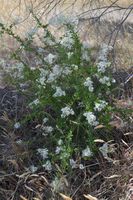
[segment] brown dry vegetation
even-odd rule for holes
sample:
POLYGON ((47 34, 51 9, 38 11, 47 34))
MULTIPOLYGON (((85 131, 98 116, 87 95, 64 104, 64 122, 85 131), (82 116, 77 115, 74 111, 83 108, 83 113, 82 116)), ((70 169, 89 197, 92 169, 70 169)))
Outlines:
MULTIPOLYGON (((128 17, 118 33, 117 37, 115 38, 117 31, 113 35, 111 32, 119 22, 122 18, 123 14, 123 11, 116 11, 109 13, 104 16, 96 23, 90 22, 89 18, 96 15, 92 13, 88 12, 87 15, 81 15, 79 19, 80 19, 79 28, 80 26, 80 33, 83 40, 88 40, 92 47, 98 48, 101 42, 108 42, 111 37, 112 44, 115 39, 115 50, 114 55, 118 58, 115 58, 115 67, 120 68, 127 68, 133 65, 133 57, 132 59, 133 51, 133 42, 132 38, 133 32, 133 13, 128 17)), ((9 24, 14 21, 16 17, 21 19, 21 23, 16 26, 15 31, 23 37, 27 31, 33 26, 34 26, 34 22, 31 16, 30 17, 27 13, 26 7, 32 3, 35 12, 39 14, 44 12, 42 20, 45 22, 52 17, 60 13, 61 11, 66 14, 70 14, 74 13, 79 14, 87 11, 93 8, 97 8, 105 6, 110 6, 113 2, 109 0, 104 0, 100 1, 98 0, 92 1, 88 1, 84 0, 84 1, 79 0, 73 1, 68 0, 62 1, 53 1, 51 5, 50 5, 49 1, 44 0, 44 1, 39 0, 35 1, 35 0, 30 1, 30 0, 25 1, 15 0, 10 1, 6 0, 0 0, 0 17, 4 22, 9 24)), ((127 8, 132 4, 132 0, 118 0, 114 5, 118 6, 127 7, 127 8)), ((12 39, 7 38, 0 42, 6 44, 7 44, 11 47, 16 45, 10 40, 12 39)), ((54 27, 54 31, 57 27, 54 27)))

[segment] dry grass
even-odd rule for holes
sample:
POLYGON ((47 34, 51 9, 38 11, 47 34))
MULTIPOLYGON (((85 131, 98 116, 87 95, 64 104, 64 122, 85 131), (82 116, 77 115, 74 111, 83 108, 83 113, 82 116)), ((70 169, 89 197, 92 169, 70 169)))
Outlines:
MULTIPOLYGON (((108 42, 107 37, 105 41, 105 36, 110 33, 109 32, 110 27, 116 26, 111 23, 115 21, 116 19, 116 23, 122 15, 123 14, 117 13, 112 14, 104 19, 104 24, 100 25, 99 24, 91 25, 91 27, 89 22, 84 22, 84 20, 81 24, 80 22, 81 36, 84 40, 88 40, 92 47, 97 48, 104 40, 104 42, 108 42)), ((128 26, 127 24, 127 28, 121 30, 116 40, 116 43, 115 54, 117 58, 115 62, 115 66, 122 68, 128 68, 128 66, 132 66, 133 62, 132 58, 133 50, 132 31, 133 27, 132 26, 132 16, 126 20, 130 21, 128 26), (129 34, 128 29, 132 30, 129 34)), ((61 1, 61 4, 56 6, 56 8, 52 11, 45 17, 42 19, 45 21, 52 16, 58 13, 60 13, 61 9, 66 11, 63 12, 68 13, 72 10, 73 14, 74 9, 77 14, 80 10, 80 12, 84 11, 89 8, 94 7, 98 7, 104 5, 109 5, 113 2, 109 0, 104 0, 100 1, 98 0, 92 1, 90 0, 88 4, 84 4, 89 1, 84 0, 84 1, 79 0, 75 1, 65 0, 66 1, 61 1), (73 3, 71 2, 75 2, 74 7, 73 7, 69 5, 73 3), (83 4, 87 6, 83 7, 83 4), (64 9, 68 8, 67 10, 64 9)), ((9 23, 14 20, 16 16, 18 16, 22 18, 26 18, 26 13, 24 0, 21 1, 21 4, 19 4, 20 0, 8 1, 10 0, 0 0, 0 11, 1 9, 0 17, 4 19, 4 21, 9 23)), ((34 25, 33 19, 29 16, 28 19, 22 23, 18 25, 15 29, 16 32, 22 36, 24 36, 27 31, 34 25)), ((117 4, 124 7, 126 6, 128 7, 132 2, 132 0, 118 0, 117 4)), ((12 39, 7 39, 2 41, 5 45, 7 42, 9 46, 13 45, 16 46, 11 40, 12 39)), ((28 5, 29 1, 34 3, 34 7, 36 7, 41 0, 36 0, 38 1, 33 0, 31 1, 30 0, 26 1, 26 5, 28 5)), ((37 9, 40 13, 46 7, 42 7, 46 4, 40 4, 37 9)), ((51 7, 50 7, 46 9, 50 11, 51 7)))

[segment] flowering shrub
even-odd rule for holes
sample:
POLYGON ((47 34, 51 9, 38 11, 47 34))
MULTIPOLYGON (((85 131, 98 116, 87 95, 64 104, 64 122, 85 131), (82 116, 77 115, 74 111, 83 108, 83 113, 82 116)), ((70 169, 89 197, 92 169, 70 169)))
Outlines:
MULTIPOLYGON (((18 61, 12 68, 11 78, 17 86, 25 95, 29 95, 27 106, 30 110, 30 120, 36 119, 41 121, 41 124, 37 128, 44 143, 40 148, 36 149, 36 155, 39 156, 42 161, 42 166, 47 170, 52 170, 52 164, 58 163, 63 171, 69 167, 84 169, 83 161, 90 158, 97 150, 94 141, 98 137, 96 133, 96 128, 99 124, 108 129, 111 115, 115 108, 110 97, 115 81, 110 74, 108 58, 108 54, 112 48, 107 45, 102 45, 98 57, 97 62, 93 63, 91 60, 91 50, 89 46, 86 42, 82 42, 73 24, 64 24, 64 34, 58 39, 52 35, 47 26, 42 25, 40 21, 35 17, 37 24, 36 32, 32 32, 28 34, 28 37, 23 40, 14 34, 10 28, 10 30, 2 25, 1 26, 2 31, 11 35, 20 43, 20 47, 14 52, 13 57, 18 61), (34 37, 37 33, 38 29, 43 29, 43 35, 39 38, 41 42, 41 46, 37 48, 33 48, 34 41, 34 37), (31 52, 33 57, 34 63, 30 62, 26 57, 25 52, 31 52)), ((17 128, 21 127, 21 121, 15 124, 16 129, 17 128)), ((37 169, 33 165, 31 169, 37 169)))

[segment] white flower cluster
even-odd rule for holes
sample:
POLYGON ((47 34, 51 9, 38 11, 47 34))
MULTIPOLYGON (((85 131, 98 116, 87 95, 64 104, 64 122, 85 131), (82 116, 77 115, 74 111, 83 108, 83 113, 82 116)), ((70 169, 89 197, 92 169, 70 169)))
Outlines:
POLYGON ((47 160, 45 164, 43 164, 43 167, 46 169, 44 170, 51 171, 52 169, 52 165, 50 161, 51 160, 47 160))
POLYGON ((109 52, 113 49, 113 47, 108 45, 104 43, 101 45, 101 48, 99 54, 98 60, 107 61, 108 60, 108 56, 109 52))
POLYGON ((98 72, 105 73, 107 67, 110 66, 110 65, 112 63, 108 62, 108 55, 109 53, 112 49, 112 47, 108 45, 104 44, 101 46, 101 48, 99 54, 97 66, 98 70, 98 72))
POLYGON ((75 71, 77 71, 79 68, 77 65, 73 64, 72 65, 72 69, 75 71))
POLYGON ((59 154, 61 152, 62 148, 59 146, 57 146, 55 152, 57 154, 59 154))
POLYGON ((19 79, 23 79, 24 78, 24 74, 23 73, 24 67, 23 63, 17 63, 12 66, 13 74, 12 74, 14 78, 18 78, 19 76, 19 79))
POLYGON ((46 123, 48 122, 48 118, 46 116, 43 120, 43 122, 41 128, 44 132, 43 134, 42 132, 42 135, 47 136, 47 134, 52 133, 54 129, 52 126, 47 126, 46 123))
POLYGON ((116 83, 116 80, 113 78, 106 76, 99 76, 97 73, 96 77, 99 78, 99 82, 105 85, 110 86, 111 86, 112 83, 116 83))
POLYGON ((43 124, 46 124, 44 123, 48 122, 48 118, 46 116, 43 120, 43 124))
POLYGON ((48 83, 52 83, 52 82, 56 81, 56 79, 60 76, 62 72, 62 68, 58 65, 56 65, 52 68, 52 72, 50 73, 46 82, 48 83))
POLYGON ((50 53, 48 55, 44 60, 50 64, 54 64, 53 63, 55 60, 57 56, 50 53))
POLYGON ((78 166, 76 162, 77 161, 75 161, 72 159, 68 160, 70 161, 70 166, 71 164, 72 169, 79 167, 78 166))
POLYGON ((98 121, 96 120, 96 116, 91 112, 87 112, 83 114, 86 118, 87 120, 89 125, 93 126, 97 126, 98 125, 98 121))
POLYGON ((93 83, 90 77, 88 77, 84 83, 84 86, 87 87, 88 87, 89 91, 92 92, 93 92, 94 89, 93 84, 93 83))
POLYGON ((74 115, 74 113, 73 109, 67 106, 61 109, 62 112, 61 117, 64 118, 69 116, 70 115, 74 115))
POLYGON ((100 83, 105 84, 108 86, 111 86, 111 81, 109 77, 105 76, 99 79, 99 81, 100 83))
POLYGON ((54 97, 58 97, 65 96, 66 95, 65 91, 62 90, 61 87, 56 87, 56 91, 53 96, 54 97))
MULTIPOLYGON (((46 132, 45 133, 50 133, 54 131, 52 130, 54 130, 52 126, 42 126, 42 130, 46 132)), ((45 135, 46 134, 44 134, 44 135, 45 135)))
POLYGON ((72 38, 72 33, 69 31, 67 31, 63 38, 60 40, 60 44, 66 48, 71 49, 74 43, 73 36, 72 38))
POLYGON ((15 130, 16 129, 19 129, 21 125, 19 122, 16 122, 14 125, 15 130))
MULTIPOLYGON (((71 159, 69 160, 71 168, 74 169, 78 168, 82 170, 86 167, 81 163, 79 164, 80 163, 76 163, 78 162, 73 159, 71 159)), ((83 158, 86 157, 90 157, 92 154, 92 152, 90 156, 90 154, 88 150, 86 148, 86 156, 82 156, 83 158), (87 151, 88 151, 88 152, 87 153, 87 151)), ((84 150, 83 149, 83 151, 84 151, 84 150)))
POLYGON ((83 51, 82 54, 82 59, 86 61, 90 61, 90 58, 87 51, 83 51))
MULTIPOLYGON (((63 77, 67 76, 65 75, 69 75, 71 74, 73 70, 77 70, 77 66, 73 65, 70 67, 63 67, 62 65, 62 67, 58 65, 54 65, 52 68, 52 70, 48 70, 41 68, 39 68, 40 74, 38 79, 36 79, 37 83, 45 88, 47 83, 51 83, 56 82, 56 80, 62 76, 63 77)), ((56 94, 55 93, 55 97, 57 93, 57 96, 61 92, 61 89, 58 87, 55 88, 58 90, 56 94), (59 91, 60 89, 60 92, 59 91)), ((51 60, 50 62, 52 62, 51 60)))
POLYGON ((35 104, 35 106, 39 104, 40 103, 39 99, 35 99, 34 101, 29 104, 29 108, 30 106, 32 108, 35 104))
POLYGON ((59 139, 58 144, 58 145, 62 145, 63 143, 62 139, 59 139))
POLYGON ((48 149, 44 148, 45 149, 40 148, 38 149, 37 150, 38 154, 39 153, 43 160, 46 160, 46 163, 42 165, 46 170, 51 171, 52 170, 52 166, 50 161, 45 159, 49 158, 48 157, 48 149))
POLYGON ((29 168, 29 170, 33 173, 34 173, 39 169, 33 165, 32 164, 29 168))
POLYGON ((40 76, 39 77, 36 81, 41 85, 45 87, 46 83, 45 84, 46 78, 49 72, 47 72, 49 71, 42 68, 39 69, 40 73, 40 76))
POLYGON ((47 46, 51 46, 55 45, 56 41, 55 37, 53 41, 53 37, 52 39, 51 36, 50 37, 49 32, 47 28, 43 31, 43 44, 44 42, 47 46))
POLYGON ((62 146, 63 142, 61 139, 58 141, 58 146, 56 148, 55 153, 58 154, 60 153, 62 149, 61 144, 62 146))
POLYGON ((107 102, 103 100, 99 100, 99 101, 95 103, 94 111, 95 110, 96 111, 100 111, 104 109, 108 104, 107 102))
POLYGON ((62 70, 63 77, 72 73, 72 69, 71 71, 70 67, 64 67, 63 72, 62 70))
POLYGON ((46 160, 44 159, 48 158, 48 149, 44 148, 45 149, 42 148, 38 148, 40 149, 37 149, 38 154, 39 153, 43 160, 46 160))
POLYGON ((109 67, 111 63, 106 61, 101 61, 97 64, 98 72, 105 73, 105 72, 107 68, 108 67, 109 67))
POLYGON ((68 52, 67 55, 68 55, 68 59, 70 59, 72 57, 73 53, 74 52, 68 52))
POLYGON ((91 157, 92 155, 92 153, 89 147, 88 147, 82 151, 82 155, 83 159, 85 157, 91 157))
POLYGON ((79 164, 79 169, 83 170, 85 168, 83 164, 79 164))

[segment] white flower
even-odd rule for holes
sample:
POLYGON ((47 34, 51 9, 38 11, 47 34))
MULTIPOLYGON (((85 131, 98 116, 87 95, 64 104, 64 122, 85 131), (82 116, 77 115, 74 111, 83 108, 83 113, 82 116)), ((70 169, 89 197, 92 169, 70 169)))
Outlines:
POLYGON ((37 53, 44 53, 44 49, 40 47, 39 47, 37 51, 39 52, 37 53))
POLYGON ((59 139, 58 144, 58 145, 62 145, 63 143, 62 139, 59 139))
POLYGON ((65 75, 68 75, 72 73, 72 70, 68 67, 66 67, 64 68, 62 73, 65 75))
POLYGON ((47 83, 50 83, 54 81, 59 77, 57 76, 53 73, 50 73, 48 79, 47 78, 47 83))
POLYGON ((79 67, 77 65, 73 64, 72 66, 72 70, 73 68, 76 72, 77 71, 79 67))
POLYGON ((15 130, 16 129, 19 129, 21 125, 19 122, 16 122, 14 125, 15 130))
POLYGON ((84 86, 87 87, 88 87, 89 91, 92 92, 93 92, 94 88, 93 86, 93 82, 92 82, 90 77, 88 77, 84 83, 84 86))
POLYGON ((109 152, 108 148, 108 144, 106 142, 104 145, 103 143, 103 147, 102 145, 99 149, 101 153, 102 153, 105 158, 109 157, 108 156, 108 152, 109 152))
POLYGON ((112 82, 112 83, 116 83, 116 81, 113 77, 112 82))
POLYGON ((105 72, 107 67, 110 66, 111 63, 106 61, 99 61, 101 62, 97 63, 98 72, 104 73, 105 72))
POLYGON ((49 73, 48 70, 46 70, 41 68, 39 69, 40 73, 40 76, 36 81, 42 85, 45 86, 46 84, 45 85, 46 78, 49 73))
POLYGON ((56 91, 53 96, 54 97, 58 97, 65 96, 66 95, 65 91, 63 91, 60 87, 56 87, 56 91))
POLYGON ((29 84, 27 83, 21 83, 19 84, 21 89, 24 90, 28 88, 29 84))
POLYGON ((13 71, 13 74, 12 74, 14 78, 19 77, 19 79, 24 78, 23 69, 24 71, 24 64, 22 63, 17 63, 12 66, 12 70, 16 70, 14 71, 16 72, 13 71))
POLYGON ((46 78, 44 77, 40 77, 38 81, 41 85, 45 86, 46 84, 45 85, 46 78))
POLYGON ((104 109, 108 104, 107 102, 103 100, 100 100, 96 103, 95 104, 94 110, 96 111, 100 111, 104 109))
POLYGON ((109 52, 113 49, 113 47, 106 44, 102 44, 101 47, 99 54, 98 60, 105 61, 107 61, 107 57, 109 52))
POLYGON ((62 70, 60 66, 59 65, 55 65, 53 68, 52 72, 50 73, 48 78, 47 81, 49 83, 53 82, 54 81, 59 77, 60 77, 60 76, 62 72, 62 70))
POLYGON ((42 130, 43 130, 47 133, 49 133, 53 132, 54 128, 53 130, 53 127, 49 126, 42 126, 42 130))
POLYGON ((61 109, 62 112, 61 117, 64 118, 70 115, 74 115, 74 113, 73 109, 67 106, 61 109))
POLYGON ((68 52, 67 55, 68 55, 68 59, 70 59, 73 54, 73 52, 68 52))
POLYGON ((21 139, 19 139, 15 142, 20 145, 23 143, 23 140, 21 139))
POLYGON ((63 191, 64 187, 64 180, 62 178, 56 177, 55 178, 52 182, 51 184, 52 188, 52 190, 57 192, 62 191, 63 191))
POLYGON ((97 69, 98 67, 98 72, 104 73, 105 72, 107 67, 109 67, 111 63, 109 62, 108 61, 108 55, 109 53, 112 49, 112 47, 105 44, 102 44, 101 47, 98 58, 97 69))
POLYGON ((42 76, 47 76, 49 72, 48 70, 41 68, 39 68, 40 74, 40 76, 44 77, 42 76))
POLYGON ((84 164, 79 164, 79 169, 81 169, 81 170, 85 168, 83 165, 84 164))
POLYGON ((43 159, 44 161, 47 157, 48 159, 48 149, 44 148, 45 149, 40 148, 38 149, 37 150, 37 151, 43 159))
POLYGON ((91 157, 92 155, 92 153, 89 147, 88 147, 82 151, 82 157, 91 157))
POLYGON ((106 84, 107 86, 111 86, 110 79, 109 77, 105 76, 104 77, 99 79, 99 82, 103 84, 106 84))
POLYGON ((50 161, 48 159, 45 164, 43 166, 47 171, 51 171, 52 170, 52 166, 50 161))
POLYGON ((65 47, 69 49, 71 49, 74 43, 74 41, 72 37, 72 35, 70 31, 67 31, 64 37, 60 40, 60 44, 65 47))
POLYGON ((48 122, 48 118, 45 117, 43 120, 43 124, 44 123, 48 122))
POLYGON ((59 154, 60 153, 62 148, 59 146, 57 146, 55 152, 57 154, 59 154))
POLYGON ((55 60, 56 56, 50 53, 51 54, 47 54, 49 55, 44 59, 50 64, 52 64, 55 60))
POLYGON ((88 122, 89 125, 96 126, 98 125, 98 122, 96 120, 96 116, 91 112, 87 112, 83 114, 86 118, 88 122))
POLYGON ((32 164, 29 168, 32 173, 34 173, 39 169, 33 165, 32 164))
POLYGON ((36 70, 36 67, 31 67, 29 68, 33 71, 36 70))
POLYGON ((82 59, 86 61, 90 61, 90 57, 88 53, 88 51, 84 50, 82 53, 82 59))
POLYGON ((62 72, 62 70, 60 66, 59 65, 55 65, 53 68, 53 72, 56 76, 60 76, 62 72))
POLYGON ((68 158, 69 157, 69 153, 68 153, 64 151, 61 155, 60 158, 61 159, 68 158))
POLYGON ((75 161, 72 159, 70 159, 70 164, 72 168, 72 169, 77 168, 77 166, 76 161, 75 161))
POLYGON ((35 100, 28 105, 31 107, 34 105, 38 105, 40 103, 39 99, 37 99, 35 100))

